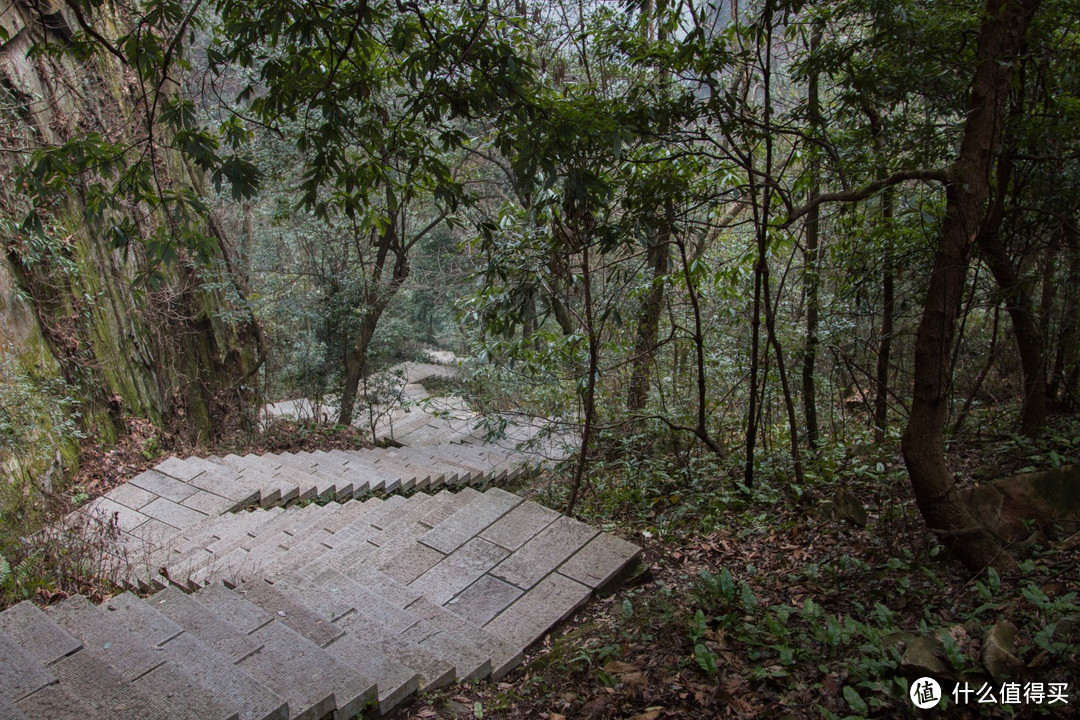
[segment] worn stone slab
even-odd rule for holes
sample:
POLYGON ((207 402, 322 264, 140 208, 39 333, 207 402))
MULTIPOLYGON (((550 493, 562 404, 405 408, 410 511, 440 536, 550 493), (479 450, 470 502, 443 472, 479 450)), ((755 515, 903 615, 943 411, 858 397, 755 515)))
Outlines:
POLYGON ((74 595, 47 610, 49 617, 81 641, 86 652, 92 653, 117 671, 123 678, 129 682, 145 674, 164 662, 164 658, 113 618, 108 617, 81 595, 74 595))
POLYGON ((560 573, 594 589, 602 588, 617 576, 619 572, 641 554, 641 548, 616 536, 604 533, 600 533, 558 568, 560 573))
POLYGON ((341 664, 354 668, 364 676, 373 678, 377 685, 377 698, 380 713, 385 714, 420 689, 420 676, 415 670, 407 665, 405 658, 394 658, 380 651, 370 637, 362 638, 354 634, 348 633, 324 649, 341 664))
POLYGON ((206 519, 207 515, 191 508, 186 507, 164 497, 160 497, 142 508, 141 512, 148 516, 179 529, 191 528, 206 519))
POLYGON ((457 680, 461 682, 472 682, 480 680, 488 676, 492 668, 491 657, 480 648, 470 639, 464 637, 457 632, 458 624, 452 621, 449 613, 420 619, 399 635, 401 640, 412 643, 453 666, 457 680))
MULTIPOLYGON (((4 697, 0 695, 0 718, 7 720, 29 720, 28 716, 21 711, 15 704, 4 697)), ((28 699, 23 698, 24 702, 28 699)), ((49 718, 54 717, 50 715, 49 718)))
POLYGON ((480 538, 473 538, 421 575, 408 586, 436 604, 442 605, 466 588, 495 566, 509 554, 506 549, 480 538))
POLYGON ((445 555, 430 547, 414 541, 407 548, 391 557, 378 562, 377 567, 388 576, 401 583, 407 585, 411 583, 443 559, 445 555))
MULTIPOLYGON (((66 686, 55 684, 43 688, 20 701, 16 705, 23 718, 57 720, 112 720, 95 711, 69 692, 66 686)), ((8 718, 0 705, 0 717, 8 718)), ((14 715, 13 718, 19 719, 21 715, 14 715)))
POLYGON ((492 672, 516 658, 514 665, 519 664, 523 656, 522 648, 511 645, 476 624, 470 622, 425 598, 422 597, 407 607, 409 613, 422 620, 432 622, 466 640, 492 660, 492 672))
POLYGON ((483 493, 471 487, 465 487, 455 491, 443 490, 434 496, 434 501, 428 505, 430 511, 421 518, 420 522, 432 528, 440 524, 451 515, 482 497, 483 493))
MULTIPOLYGON (((232 662, 237 662, 258 649, 261 645, 252 636, 241 629, 223 620, 212 612, 208 612, 206 608, 191 596, 176 588, 171 586, 142 601, 144 605, 167 618, 232 662)), ((143 624, 151 629, 148 622, 143 624)), ((160 632, 156 636, 160 637, 164 633, 160 632)), ((169 629, 165 625, 165 633, 169 629)))
POLYGON ((483 626, 515 601, 525 592, 521 589, 489 574, 485 574, 444 604, 444 607, 479 627, 483 626))
POLYGON ((417 623, 417 618, 406 610, 386 600, 375 592, 342 573, 329 569, 325 569, 313 575, 295 575, 284 578, 276 586, 311 607, 337 624, 352 614, 363 613, 388 632, 394 634, 403 633, 417 623))
POLYGON ((102 497, 92 502, 83 512, 92 519, 105 525, 114 526, 121 532, 129 533, 149 519, 147 515, 115 502, 106 497, 102 497))
POLYGON ((141 600, 135 595, 129 592, 125 592, 111 598, 100 606, 100 610, 151 646, 160 646, 184 632, 183 627, 141 600))
POLYGON ((204 587, 192 595, 197 601, 218 617, 246 633, 253 633, 264 626, 274 621, 274 616, 256 605, 247 601, 231 590, 220 584, 213 583, 204 587))
POLYGON ((196 489, 184 482, 154 470, 147 470, 128 481, 128 484, 138 487, 160 497, 179 503, 194 493, 196 489))
POLYGON ((344 631, 334 625, 331 618, 324 616, 282 592, 278 588, 258 579, 233 589, 245 599, 257 605, 275 617, 277 621, 291 628, 313 642, 320 647, 324 647, 343 635, 344 631))
POLYGON ((227 698, 238 713, 240 720, 288 720, 290 716, 288 703, 282 696, 235 666, 233 662, 188 631, 168 641, 161 649, 162 653, 193 680, 219 698, 227 698))
POLYGON ((0 697, 4 697, 16 703, 32 693, 56 682, 57 678, 52 671, 45 668, 21 648, 18 642, 0 630, 0 697))
POLYGON ((158 498, 158 495, 134 484, 128 483, 123 483, 107 493, 107 497, 111 500, 134 510, 138 510, 143 506, 158 498))
POLYGON ((203 461, 205 470, 188 481, 191 486, 230 499, 235 503, 234 510, 250 505, 260 504, 261 489, 252 481, 207 461, 203 461))
POLYGON ((176 720, 177 716, 141 693, 128 681, 97 655, 86 652, 78 652, 59 661, 52 668, 60 682, 83 703, 102 716, 117 720, 145 720, 149 718, 160 718, 164 720, 176 720))
POLYGON ((375 697, 375 682, 354 673, 317 645, 283 624, 275 622, 252 633, 262 644, 262 648, 237 664, 239 668, 256 678, 273 684, 276 691, 288 700, 291 720, 320 720, 328 713, 338 710, 342 717, 351 718, 375 697))
POLYGON ((559 512, 526 500, 480 533, 480 537, 499 545, 510 551, 515 551, 561 516, 559 512))
POLYGON ((43 666, 48 666, 62 658, 75 652, 82 648, 82 642, 76 638, 30 601, 26 600, 0 612, 0 630, 8 634, 26 653, 43 666))
POLYGON ((343 574, 354 580, 364 587, 384 600, 400 608, 404 608, 416 601, 422 595, 410 586, 406 586, 383 573, 369 566, 362 564, 357 564, 342 571, 343 574))
POLYGON ((390 632, 376 618, 360 613, 347 615, 338 624, 347 629, 347 634, 327 648, 333 648, 347 642, 358 642, 362 645, 367 645, 370 652, 374 651, 401 664, 415 672, 419 678, 418 689, 423 692, 430 692, 452 684, 456 681, 456 673, 453 664, 431 651, 390 632))
POLYGON ((128 533, 124 539, 127 559, 133 562, 137 562, 148 557, 150 553, 166 545, 178 535, 178 528, 155 518, 151 518, 128 533))
POLYGON ((166 662, 134 681, 133 686, 141 694, 180 720, 239 720, 239 710, 235 709, 229 698, 221 698, 189 677, 177 666, 171 662, 166 662))
POLYGON ((189 482, 206 469, 197 462, 193 462, 192 459, 182 460, 174 456, 172 456, 163 461, 153 468, 158 472, 169 476, 182 482, 189 482))
POLYGON ((421 538, 421 542, 443 553, 450 553, 481 532, 521 502, 521 498, 496 488, 484 492, 483 497, 477 499, 448 517, 421 538))
POLYGON ((597 529, 563 515, 511 554, 492 571, 492 575, 524 589, 532 587, 581 548, 598 533, 597 529))
POLYGON ((237 503, 231 499, 203 490, 199 490, 181 502, 182 505, 209 516, 217 516, 234 510, 237 503))
POLYGON ((486 630, 503 640, 518 647, 525 648, 541 637, 553 626, 567 617, 590 597, 592 591, 589 587, 557 573, 552 573, 484 626, 486 630))

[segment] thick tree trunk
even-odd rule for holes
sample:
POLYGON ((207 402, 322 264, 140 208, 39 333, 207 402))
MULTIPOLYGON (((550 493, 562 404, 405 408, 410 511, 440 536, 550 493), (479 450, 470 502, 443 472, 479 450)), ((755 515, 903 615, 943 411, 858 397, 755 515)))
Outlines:
POLYGON ((916 500, 926 522, 969 569, 980 569, 991 565, 1008 570, 1016 564, 989 530, 980 527, 960 498, 945 455, 944 433, 950 381, 949 362, 972 247, 981 226, 990 187, 989 179, 1000 140, 1014 61, 1039 0, 988 0, 977 42, 975 70, 961 145, 947 185, 947 205, 914 349, 914 385, 910 416, 903 437, 902 448, 916 500))

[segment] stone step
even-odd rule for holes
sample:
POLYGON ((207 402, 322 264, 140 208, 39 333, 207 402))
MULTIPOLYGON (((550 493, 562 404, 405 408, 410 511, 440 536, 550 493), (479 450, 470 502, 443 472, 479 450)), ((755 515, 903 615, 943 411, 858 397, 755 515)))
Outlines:
POLYGON ((243 459, 235 455, 231 455, 223 457, 209 456, 206 460, 218 466, 219 471, 230 473, 257 488, 260 494, 260 504, 264 507, 271 507, 277 505, 285 505, 298 498, 299 494, 298 486, 268 472, 263 463, 243 459))
POLYGON ((0 630, 6 633, 29 655, 39 664, 46 667, 83 648, 82 642, 58 624, 49 616, 28 600, 10 607, 0 613, 0 630))
POLYGON ((344 472, 354 472, 366 478, 368 493, 384 493, 389 492, 388 488, 400 487, 401 478, 394 470, 386 467, 380 467, 373 463, 365 462, 345 454, 341 451, 315 451, 311 454, 323 462, 341 467, 344 472))
POLYGON ((187 588, 196 589, 215 579, 225 580, 232 585, 258 573, 268 560, 283 550, 296 534, 318 521, 324 511, 320 505, 293 505, 280 515, 234 538, 218 541, 206 548, 207 553, 200 561, 184 568, 188 575, 187 588))
POLYGON ((482 497, 470 503, 445 519, 422 537, 419 541, 445 554, 453 551, 481 532, 521 502, 521 498, 498 488, 491 488, 484 493, 482 497))
POLYGON ((279 474, 287 474, 291 480, 299 477, 308 478, 314 483, 314 491, 313 498, 318 498, 335 500, 352 498, 353 494, 353 483, 344 480, 339 476, 326 473, 316 468, 295 460, 295 458, 283 453, 273 456, 280 464, 279 474))
POLYGON ((212 534, 205 544, 189 545, 190 549, 185 551, 175 562, 165 568, 168 574, 167 582, 189 590, 195 590, 203 584, 207 575, 215 569, 223 566, 224 558, 252 533, 257 533, 264 527, 279 522, 286 513, 295 512, 295 508, 284 509, 279 507, 268 510, 256 510, 239 517, 238 521, 232 526, 212 534))
POLYGON ((335 512, 340 507, 336 502, 325 506, 313 505, 301 508, 292 508, 283 515, 281 520, 261 526, 236 542, 232 550, 222 556, 221 561, 204 572, 196 572, 192 577, 200 586, 214 579, 222 580, 231 587, 248 579, 262 576, 270 566, 280 560, 294 546, 313 536, 321 537, 326 534, 322 526, 325 518, 335 512))
MULTIPOLYGON (((464 681, 475 681, 487 676, 492 670, 492 658, 506 653, 509 649, 493 637, 475 628, 471 635, 459 618, 451 622, 452 614, 442 609, 417 615, 410 609, 399 608, 355 580, 334 570, 325 570, 315 576, 299 575, 278 578, 275 587, 281 587, 283 592, 300 598, 305 605, 316 608, 336 624, 354 628, 357 621, 352 617, 362 615, 392 635, 415 645, 454 666, 457 677, 464 681)), ((414 605, 425 599, 419 598, 414 605)))
POLYGON ((134 626, 144 632, 147 642, 155 643, 158 650, 218 698, 227 698, 238 711, 241 720, 289 720, 290 707, 286 699, 270 688, 275 683, 264 684, 236 664, 261 651, 263 643, 214 616, 195 600, 174 587, 168 587, 143 602, 146 608, 151 608, 174 625, 160 619, 148 620, 141 610, 132 610, 136 604, 117 599, 113 606, 125 612, 134 626), (177 634, 176 626, 184 631, 177 634))
POLYGON ((40 689, 57 682, 57 678, 51 670, 45 668, 21 647, 19 643, 5 632, 0 630, 0 696, 16 703, 40 689))
POLYGON ((258 680, 269 683, 289 701, 290 720, 319 720, 332 711, 342 720, 352 717, 374 696, 376 679, 369 675, 358 675, 364 668, 339 662, 333 655, 239 594, 217 584, 210 584, 192 596, 209 611, 246 632, 263 645, 261 649, 238 662, 237 666, 258 680))
POLYGON ((49 616, 82 641, 83 649, 79 654, 90 655, 104 663, 121 678, 142 695, 158 703, 163 703, 178 717, 190 720, 211 719, 229 720, 239 718, 239 709, 188 675, 169 655, 159 652, 119 617, 102 607, 94 607, 85 597, 73 596, 50 610, 49 616))
POLYGON ((137 564, 127 578, 126 587, 131 590, 148 591, 162 587, 168 583, 160 572, 163 567, 167 570, 182 563, 192 554, 203 549, 221 536, 241 531, 252 521, 250 512, 239 512, 210 518, 199 525, 177 535, 169 542, 149 555, 144 562, 137 564))
MULTIPOLYGON (((86 651, 80 651, 57 662, 51 668, 66 691, 75 696, 93 712, 104 718, 119 720, 145 720, 149 718, 160 718, 170 720, 181 717, 194 717, 189 714, 180 715, 185 711, 198 711, 175 698, 161 698, 157 700, 141 690, 152 693, 161 689, 161 683, 156 670, 140 677, 140 688, 125 678, 101 657, 86 651)), ((167 674, 169 670, 160 670, 167 674)))

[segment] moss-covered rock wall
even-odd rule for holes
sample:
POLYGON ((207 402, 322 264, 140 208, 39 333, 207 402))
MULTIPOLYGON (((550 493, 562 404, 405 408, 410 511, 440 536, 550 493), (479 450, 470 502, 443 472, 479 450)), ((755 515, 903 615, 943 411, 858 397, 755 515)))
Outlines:
MULTIPOLYGON (((106 52, 79 59, 65 48, 79 28, 69 7, 60 0, 15 0, 0 9, 0 229, 0 349, 30 380, 62 377, 70 393, 80 401, 84 428, 108 441, 123 429, 123 415, 140 416, 194 441, 213 437, 222 419, 254 401, 245 384, 256 362, 254 325, 226 299, 229 279, 225 263, 195 263, 182 251, 148 281, 149 262, 140 243, 116 244, 112 228, 89 210, 87 188, 76 180, 46 212, 38 212, 42 230, 27 233, 21 224, 31 205, 18 191, 17 177, 36 150, 92 135, 135 147, 146 133, 138 84, 131 71, 106 52)), ((166 189, 197 188, 202 179, 175 154, 164 154, 153 163, 157 181, 166 189)), ((158 212, 133 203, 127 218, 144 238, 152 235, 163 220, 158 212)), ((96 18, 101 30, 115 35, 122 18, 96 18)))

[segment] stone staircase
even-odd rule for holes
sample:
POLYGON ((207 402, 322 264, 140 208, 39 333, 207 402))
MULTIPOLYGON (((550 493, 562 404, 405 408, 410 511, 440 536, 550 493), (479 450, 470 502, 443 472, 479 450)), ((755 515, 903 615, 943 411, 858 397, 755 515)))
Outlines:
POLYGON ((98 606, 77 595, 43 611, 27 601, 0 613, 0 719, 99 720, 233 720, 351 718, 361 711, 384 714, 415 692, 433 690, 458 682, 502 677, 522 661, 523 650, 620 574, 640 553, 636 546, 494 486, 533 469, 523 457, 498 445, 481 443, 268 455, 167 459, 69 517, 70 525, 106 527, 115 541, 111 549, 114 577, 129 590, 98 606))

